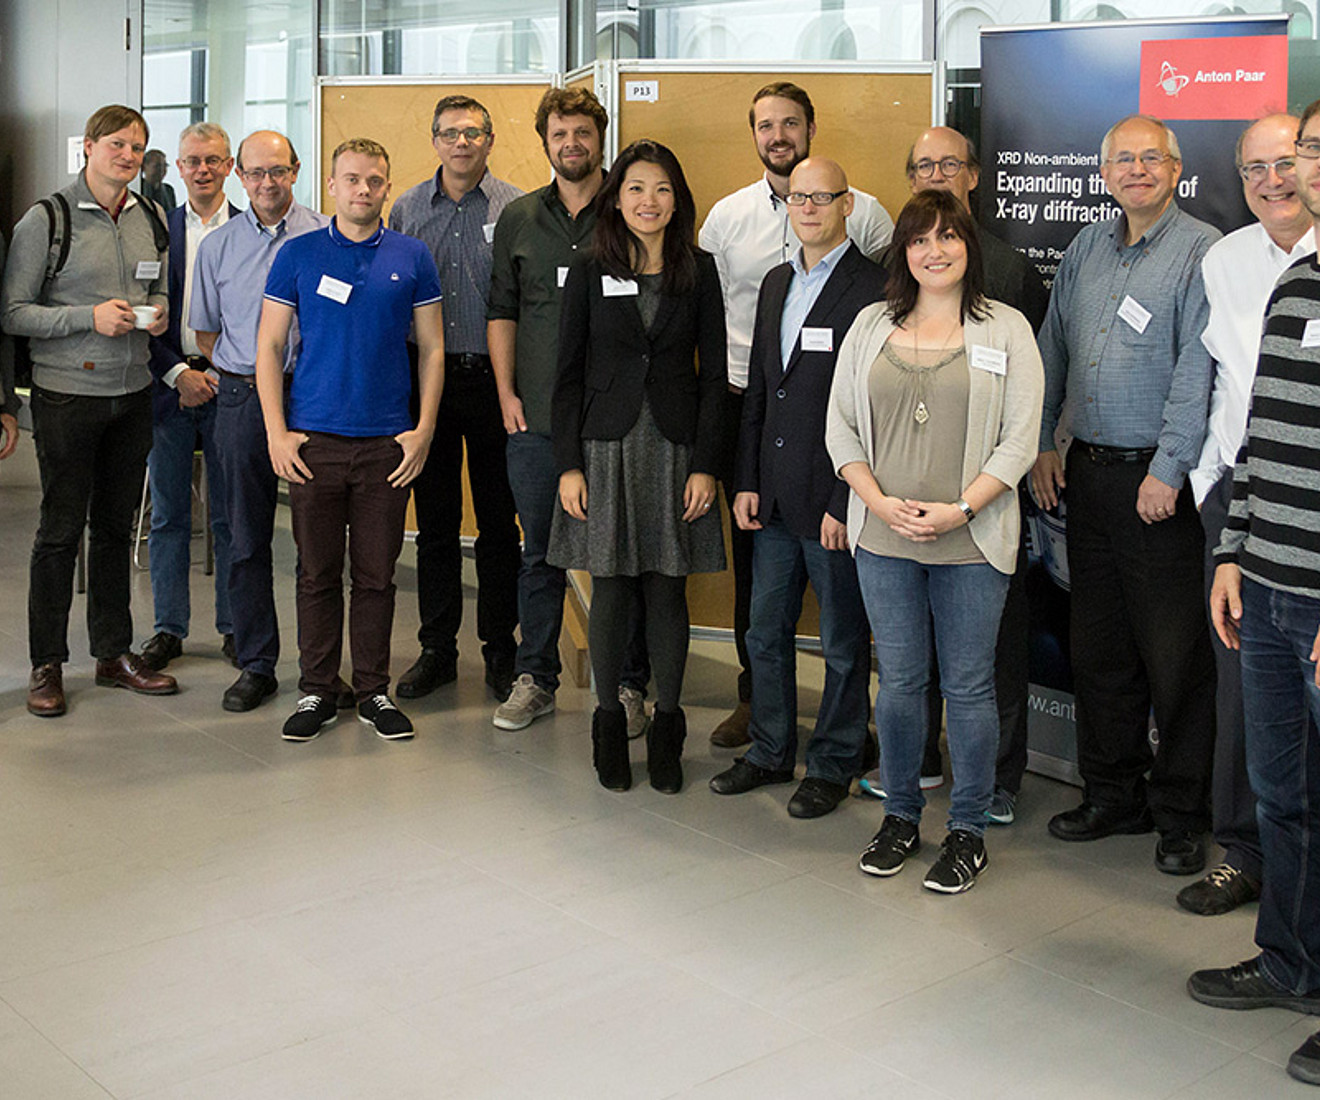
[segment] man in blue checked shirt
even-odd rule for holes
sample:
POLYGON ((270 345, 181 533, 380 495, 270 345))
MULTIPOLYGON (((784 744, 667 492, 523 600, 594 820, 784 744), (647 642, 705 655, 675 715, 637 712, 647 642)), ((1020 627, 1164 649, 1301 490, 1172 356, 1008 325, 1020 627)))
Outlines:
POLYGON ((1201 339, 1209 316, 1200 263, 1219 232, 1179 210, 1173 198, 1183 168, 1176 137, 1160 119, 1131 115, 1110 128, 1101 145, 1101 175, 1122 213, 1087 227, 1071 243, 1060 265, 1039 343, 1047 379, 1039 455, 1031 481, 1037 499, 1050 508, 1067 485, 1067 546, 1071 585, 1071 653, 1075 684, 1079 766, 1085 785, 1082 805, 1052 818, 1049 831, 1061 840, 1088 841, 1115 834, 1160 831, 1154 859, 1159 871, 1179 875, 1200 873, 1204 865, 1215 720, 1215 665, 1203 608, 1202 563, 1204 535, 1186 476, 1198 461, 1205 430, 1213 366, 1201 339), (1072 440, 1065 473, 1054 437, 1066 401, 1072 440), (1153 708, 1160 748, 1152 761, 1147 725, 1153 708))
POLYGON ((402 545, 409 486, 423 469, 434 434, 444 372, 440 282, 434 260, 422 242, 385 228, 379 217, 390 188, 388 153, 374 141, 355 137, 334 151, 328 189, 336 204, 336 215, 327 229, 292 240, 277 256, 268 276, 257 351, 257 382, 273 470, 289 482, 293 532, 299 555, 297 599, 301 699, 282 730, 285 741, 310 741, 337 716, 336 689, 343 643, 343 575, 346 528, 352 583, 349 616, 354 692, 360 719, 386 740, 410 740, 414 727, 389 698, 389 657, 394 608, 394 566, 402 545), (295 316, 303 340, 286 411, 282 378, 285 345, 295 316), (419 411, 415 421, 409 407, 413 387, 406 343, 412 327, 418 344, 419 411))

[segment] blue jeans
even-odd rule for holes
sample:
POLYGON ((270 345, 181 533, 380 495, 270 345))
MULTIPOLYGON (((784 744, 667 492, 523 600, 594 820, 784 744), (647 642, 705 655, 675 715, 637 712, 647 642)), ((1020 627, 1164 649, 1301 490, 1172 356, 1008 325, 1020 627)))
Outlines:
POLYGON ((216 403, 214 399, 201 406, 172 410, 169 416, 154 423, 152 449, 148 460, 152 517, 149 546, 156 630, 186 638, 190 620, 190 588, 193 459, 197 436, 201 437, 206 466, 211 529, 213 537, 216 631, 223 636, 232 632, 229 602, 230 530, 226 512, 224 482, 215 442, 216 403))
POLYGON ((754 533, 751 611, 747 642, 752 677, 751 726, 752 745, 745 758, 760 767, 776 770, 794 767, 797 748, 796 627, 808 578, 820 602, 820 637, 826 665, 825 681, 813 734, 806 751, 807 775, 846 785, 857 771, 867 731, 870 631, 852 557, 847 551, 824 550, 818 538, 800 538, 776 518, 754 533))
POLYGON ((233 630, 239 668, 273 676, 279 655, 279 631, 274 600, 272 550, 278 481, 271 465, 260 404, 255 388, 241 380, 221 375, 216 402, 216 439, 225 492, 225 514, 230 527, 231 553, 229 591, 233 630))
POLYGON ((1264 875, 1255 936, 1266 973, 1288 991, 1299 995, 1320 992, 1320 736, 1320 692, 1315 683, 1315 664, 1308 659, 1320 625, 1320 600, 1282 591, 1243 578, 1243 617, 1240 630, 1242 682, 1246 729, 1247 768, 1257 802, 1264 875))
POLYGON ((872 628, 880 673, 875 715, 881 747, 881 781, 888 794, 886 813, 917 824, 925 802, 920 789, 920 771, 929 720, 925 697, 929 676, 930 632, 933 624, 953 776, 948 826, 982 836, 993 790, 998 739, 998 718, 994 682, 996 640, 1009 578, 988 564, 932 565, 872 554, 860 548, 855 552, 858 578, 872 628))

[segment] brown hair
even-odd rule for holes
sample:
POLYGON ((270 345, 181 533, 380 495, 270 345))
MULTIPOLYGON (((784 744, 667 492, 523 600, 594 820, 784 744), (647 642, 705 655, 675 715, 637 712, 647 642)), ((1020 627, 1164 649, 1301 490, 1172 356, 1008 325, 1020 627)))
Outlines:
POLYGON ((85 140, 95 141, 133 125, 140 127, 144 135, 144 145, 149 141, 149 128, 143 115, 133 108, 117 104, 112 104, 100 108, 89 117, 85 125, 84 136, 85 140))
POLYGON ((476 99, 469 96, 456 94, 443 97, 437 102, 434 110, 431 131, 433 138, 439 133, 439 122, 441 115, 447 111, 456 110, 466 110, 478 112, 482 117, 484 130, 488 135, 494 132, 491 117, 486 107, 476 99))
POLYGON ((801 87, 791 82, 777 81, 764 86, 754 94, 748 117, 750 126, 755 128, 755 104, 763 98, 774 97, 786 98, 798 104, 803 110, 808 127, 814 124, 815 116, 814 107, 808 93, 801 87))
POLYGON ((386 176, 389 176, 390 163, 388 153, 382 145, 371 139, 358 137, 345 140, 336 147, 332 155, 331 174, 335 171, 339 157, 344 153, 355 153, 371 157, 383 159, 386 164, 386 176))
POLYGON ((535 128, 544 145, 546 141, 550 115, 557 114, 561 116, 584 115, 593 119, 603 144, 605 132, 608 124, 608 115, 596 96, 589 89, 577 87, 548 90, 542 98, 537 108, 535 118, 535 128))
POLYGON ((1308 121, 1320 113, 1320 99, 1317 99, 1308 105, 1301 116, 1298 128, 1298 138, 1300 138, 1304 131, 1308 121))
POLYGON ((962 282, 961 319, 982 320, 986 315, 981 249, 975 222, 960 201, 947 190, 929 189, 920 192, 910 199, 900 213, 889 248, 886 298, 889 313, 895 324, 901 324, 915 307, 920 287, 907 262, 906 251, 914 239, 937 228, 951 230, 965 243, 967 255, 966 271, 962 282))

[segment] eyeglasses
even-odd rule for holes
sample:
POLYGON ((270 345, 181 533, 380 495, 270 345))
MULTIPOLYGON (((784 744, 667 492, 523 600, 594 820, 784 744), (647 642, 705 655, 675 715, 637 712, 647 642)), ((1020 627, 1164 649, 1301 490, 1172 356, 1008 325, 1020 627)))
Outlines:
POLYGON ((259 183, 268 177, 274 182, 282 181, 291 175, 294 170, 291 166, 278 165, 270 168, 256 168, 240 170, 241 176, 249 182, 259 183))
POLYGON ((214 155, 203 157, 192 156, 181 158, 180 163, 185 169, 196 170, 204 165, 207 169, 214 170, 220 167, 228 158, 214 155))
POLYGON ((914 166, 916 174, 923 179, 928 179, 933 176, 937 167, 944 178, 951 178, 956 177, 966 164, 966 162, 950 155, 939 160, 924 159, 917 161, 914 166))
POLYGON ((1311 139, 1298 140, 1295 144, 1295 149, 1297 156, 1307 159, 1315 159, 1320 158, 1320 139, 1311 139))
POLYGON ((1295 168, 1295 158, 1285 157, 1272 162, 1253 162, 1242 165, 1238 170, 1243 179, 1253 183, 1263 182, 1268 176, 1271 169, 1279 176, 1292 173, 1295 168))
POLYGON ((1151 170, 1159 168, 1166 160, 1177 159, 1168 154, 1152 150, 1148 150, 1137 156, 1130 153, 1122 153, 1110 158, 1105 162, 1124 170, 1130 170, 1139 160, 1144 169, 1151 170))
POLYGON ((791 206, 804 206, 809 198, 814 206, 827 206, 831 204, 837 199, 849 193, 848 189, 835 192, 789 192, 785 197, 785 202, 791 206))
POLYGON ((461 135, 470 143, 477 144, 485 140, 488 131, 475 127, 466 127, 464 128, 449 128, 441 130, 435 132, 435 136, 444 144, 454 144, 461 135))

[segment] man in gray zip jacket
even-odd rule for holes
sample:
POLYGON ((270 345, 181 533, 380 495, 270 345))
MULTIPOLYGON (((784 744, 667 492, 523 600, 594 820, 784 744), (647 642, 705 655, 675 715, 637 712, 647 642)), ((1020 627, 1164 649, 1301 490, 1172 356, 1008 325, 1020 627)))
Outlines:
POLYGON ((167 251, 157 248, 158 211, 127 190, 140 168, 149 133, 144 117, 130 107, 111 105, 94 112, 84 132, 85 169, 48 204, 33 206, 17 224, 5 269, 0 312, 6 332, 29 338, 33 370, 32 405, 34 435, 43 491, 39 526, 30 562, 29 641, 32 670, 27 705, 32 714, 51 718, 66 712, 61 665, 68 660, 67 626, 78 545, 88 524, 88 631, 97 684, 149 694, 176 693, 175 679, 149 670, 131 650, 130 565, 132 512, 140 497, 152 435, 148 334, 160 335, 167 325, 167 251), (51 275, 50 258, 68 241, 60 270, 51 275))

